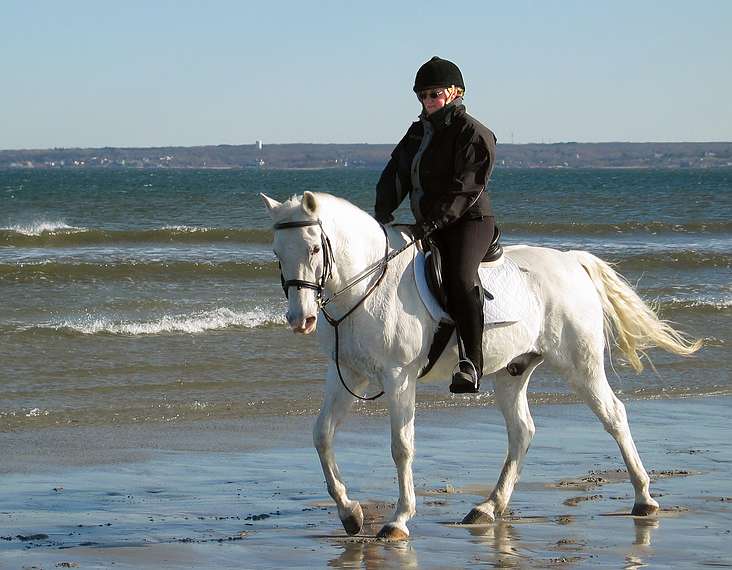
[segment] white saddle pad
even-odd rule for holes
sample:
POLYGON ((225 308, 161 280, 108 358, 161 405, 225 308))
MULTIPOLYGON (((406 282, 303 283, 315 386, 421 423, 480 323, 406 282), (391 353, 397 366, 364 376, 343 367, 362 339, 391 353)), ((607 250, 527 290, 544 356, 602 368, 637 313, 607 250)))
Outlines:
MULTIPOLYGON (((486 325, 518 322, 527 319, 532 313, 535 301, 533 293, 529 290, 521 270, 516 263, 504 255, 496 262, 481 264, 479 271, 479 276, 484 289, 492 294, 493 300, 486 296, 484 303, 484 321, 486 325)), ((424 253, 419 252, 415 255, 414 264, 415 279, 420 296, 425 306, 435 320, 452 322, 452 320, 429 290, 426 275, 426 262, 424 253)))

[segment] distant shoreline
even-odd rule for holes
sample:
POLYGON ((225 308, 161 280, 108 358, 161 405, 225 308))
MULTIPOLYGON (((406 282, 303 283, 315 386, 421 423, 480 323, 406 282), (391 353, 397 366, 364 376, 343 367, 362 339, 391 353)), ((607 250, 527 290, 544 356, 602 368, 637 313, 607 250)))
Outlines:
MULTIPOLYGON (((390 157, 394 144, 258 144, 179 147, 120 148, 115 147, 0 150, 0 168, 35 169, 105 169, 197 169, 216 170, 239 169, 306 170, 349 168, 382 169, 390 157)), ((732 168, 732 142, 686 143, 570 143, 497 144, 496 168, 550 168, 561 169, 604 168, 623 169, 732 168)))
MULTIPOLYGON (((32 167, 18 166, 6 166, 0 165, 0 171, 39 170, 47 171, 52 170, 77 171, 88 170, 101 171, 105 170, 118 172, 125 171, 147 171, 151 172, 170 171, 303 171, 344 170, 362 170, 381 171, 381 167, 373 166, 364 166, 348 168, 329 166, 297 167, 279 167, 275 166, 258 168, 234 166, 175 166, 155 168, 136 166, 112 167, 89 167, 85 168, 65 167, 52 167, 36 166, 32 167)), ((585 166, 572 167, 548 165, 544 166, 513 166, 497 165, 495 169, 504 170, 534 170, 538 171, 551 170, 555 171, 566 170, 604 170, 627 171, 654 170, 721 170, 732 169, 732 165, 706 166, 585 166)))

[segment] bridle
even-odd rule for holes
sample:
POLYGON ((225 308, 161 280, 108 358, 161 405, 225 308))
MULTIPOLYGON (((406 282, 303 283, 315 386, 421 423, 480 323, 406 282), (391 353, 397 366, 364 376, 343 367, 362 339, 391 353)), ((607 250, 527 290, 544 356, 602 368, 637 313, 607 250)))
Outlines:
POLYGON ((323 257, 323 270, 319 281, 315 282, 296 279, 285 280, 280 266, 280 277, 285 296, 289 299, 289 288, 294 285, 299 290, 305 288, 316 290, 316 298, 320 307, 322 304, 322 297, 326 282, 332 277, 332 269, 334 261, 331 244, 327 235, 323 229, 321 219, 316 220, 312 220, 285 222, 278 223, 273 226, 275 230, 307 227, 316 225, 320 227, 321 233, 321 250, 323 257))
POLYGON ((288 293, 290 287, 294 286, 299 290, 305 288, 316 290, 316 301, 327 322, 335 329, 335 363, 339 378, 343 386, 352 396, 365 401, 374 400, 383 395, 383 391, 374 396, 368 397, 357 395, 349 388, 343 378, 339 364, 339 325, 359 307, 363 304, 368 297, 375 291, 385 276, 388 268, 388 262, 414 244, 417 240, 413 239, 399 249, 389 253, 389 242, 386 227, 380 224, 385 237, 385 250, 383 259, 368 267, 355 277, 342 288, 325 299, 323 295, 326 283, 332 276, 332 270, 335 264, 331 242, 323 228, 321 219, 277 223, 273 226, 275 230, 300 228, 314 226, 319 226, 321 234, 321 253, 323 257, 323 271, 318 282, 296 279, 285 280, 280 265, 280 279, 286 298, 289 298, 288 293), (336 298, 380 269, 381 272, 377 279, 373 282, 360 300, 338 319, 334 317, 324 308, 336 298))

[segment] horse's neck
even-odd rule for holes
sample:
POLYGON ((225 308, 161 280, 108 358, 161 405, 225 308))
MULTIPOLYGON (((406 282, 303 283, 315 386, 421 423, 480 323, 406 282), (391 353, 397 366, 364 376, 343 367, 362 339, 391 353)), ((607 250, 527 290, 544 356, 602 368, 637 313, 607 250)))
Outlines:
MULTIPOLYGON (((354 277, 359 276, 364 270, 383 259, 386 249, 385 233, 374 219, 364 212, 355 208, 342 212, 336 212, 331 216, 329 225, 333 228, 328 231, 334 256, 333 278, 330 280, 329 287, 332 293, 341 289, 350 283, 354 277)), ((352 296, 357 296, 363 294, 373 280, 377 278, 380 272, 376 272, 374 276, 365 279, 350 291, 352 296)))

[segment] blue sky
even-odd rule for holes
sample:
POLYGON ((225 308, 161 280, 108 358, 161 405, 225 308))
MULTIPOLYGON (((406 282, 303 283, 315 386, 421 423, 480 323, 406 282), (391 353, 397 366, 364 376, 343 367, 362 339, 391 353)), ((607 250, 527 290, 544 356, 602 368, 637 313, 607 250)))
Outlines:
POLYGON ((306 142, 325 143, 396 143, 420 109, 411 89, 416 68, 434 54, 454 61, 461 67, 467 85, 466 104, 470 112, 497 133, 500 142, 627 141, 730 141, 732 132, 732 2, 726 0, 546 1, 378 1, 145 1, 108 2, 4 0, 0 20, 0 149, 20 148, 226 144, 306 142))

